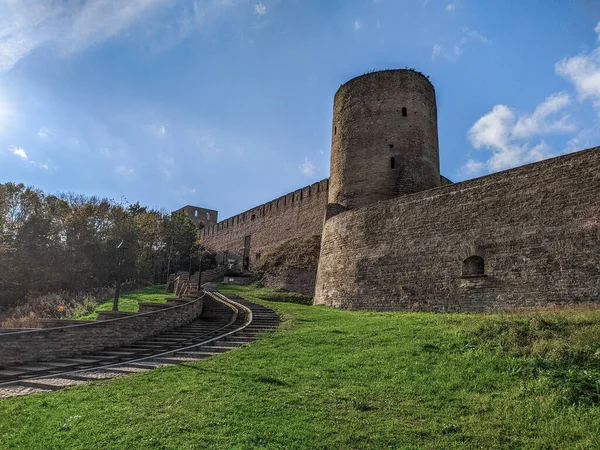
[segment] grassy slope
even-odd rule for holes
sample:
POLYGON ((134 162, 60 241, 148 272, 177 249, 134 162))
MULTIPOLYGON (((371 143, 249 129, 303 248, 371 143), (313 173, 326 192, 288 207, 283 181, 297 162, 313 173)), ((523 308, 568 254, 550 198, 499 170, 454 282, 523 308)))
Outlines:
MULTIPOLYGON (((138 312, 140 302, 145 302, 166 303, 166 299, 169 295, 165 293, 165 285, 159 285, 155 286, 151 286, 123 294, 119 296, 119 311, 124 312, 138 312)), ((112 296, 97 306, 94 312, 75 318, 79 320, 96 320, 99 311, 112 311, 114 296, 112 296)))
MULTIPOLYGON (((202 362, 186 364, 58 392, 0 401, 0 448, 381 448, 600 448, 600 413, 593 392, 576 390, 590 385, 582 375, 586 370, 596 381, 600 372, 596 350, 600 345, 600 315, 599 311, 551 312, 540 315, 489 315, 351 312, 286 303, 262 302, 278 310, 286 320, 281 331, 269 334, 265 339, 202 362)), ((234 286, 225 288, 253 299, 271 291, 234 286)))

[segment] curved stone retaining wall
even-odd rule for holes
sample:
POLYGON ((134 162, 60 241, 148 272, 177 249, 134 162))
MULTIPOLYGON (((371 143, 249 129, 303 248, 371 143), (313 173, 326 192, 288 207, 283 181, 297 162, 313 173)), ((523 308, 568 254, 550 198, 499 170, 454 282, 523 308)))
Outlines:
POLYGON ((118 318, 52 328, 16 331, 0 334, 0 367, 11 364, 67 358, 108 347, 114 347, 126 345, 142 339, 188 323, 200 315, 203 307, 203 301, 201 297, 182 304, 118 318))

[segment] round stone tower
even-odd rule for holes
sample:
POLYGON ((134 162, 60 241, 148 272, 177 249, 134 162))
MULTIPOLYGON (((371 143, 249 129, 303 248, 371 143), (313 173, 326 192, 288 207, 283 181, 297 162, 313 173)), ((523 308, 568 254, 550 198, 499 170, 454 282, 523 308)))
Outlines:
POLYGON ((334 98, 328 216, 345 209, 353 209, 379 201, 436 187, 440 185, 436 98, 433 86, 425 76, 413 70, 387 70, 367 74, 352 79, 340 87, 334 98))

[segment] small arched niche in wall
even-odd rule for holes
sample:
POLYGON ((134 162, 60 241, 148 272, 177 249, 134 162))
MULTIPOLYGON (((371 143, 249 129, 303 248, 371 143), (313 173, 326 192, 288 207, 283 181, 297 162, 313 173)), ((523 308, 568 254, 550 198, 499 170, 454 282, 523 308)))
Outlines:
POLYGON ((407 117, 407 109, 408 108, 404 107, 402 109, 402 117, 407 117))
POLYGON ((481 277, 485 276, 485 262, 483 258, 479 256, 475 255, 467 258, 463 261, 462 268, 462 273, 461 277, 466 278, 477 277, 481 277))

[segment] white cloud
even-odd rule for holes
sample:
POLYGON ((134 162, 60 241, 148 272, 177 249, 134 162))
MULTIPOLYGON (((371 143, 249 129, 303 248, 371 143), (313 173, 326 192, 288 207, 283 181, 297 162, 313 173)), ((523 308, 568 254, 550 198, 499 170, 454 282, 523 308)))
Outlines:
POLYGON ((34 161, 30 161, 32 165, 33 165, 37 168, 39 168, 47 170, 49 169, 49 167, 48 163, 39 163, 34 161))
POLYGON ((453 12, 456 8, 456 4, 454 3, 449 3, 445 8, 446 11, 449 12, 453 12))
POLYGON ((28 156, 23 148, 13 145, 9 145, 8 149, 11 153, 24 159, 27 160, 29 159, 28 156))
POLYGON ((496 105, 492 110, 477 121, 468 132, 468 136, 472 144, 476 148, 494 148, 501 149, 507 147, 510 140, 511 131, 515 121, 515 114, 511 109, 504 105, 496 105))
POLYGON ((600 141, 600 119, 599 117, 591 127, 580 130, 576 136, 568 141, 565 148, 564 152, 567 153, 576 151, 592 147, 597 146, 600 141))
POLYGON ((532 115, 520 117, 512 131, 513 138, 526 138, 538 134, 572 132, 576 130, 576 125, 568 120, 570 119, 569 114, 563 114, 561 118, 557 120, 549 122, 547 121, 548 117, 562 110, 571 103, 569 95, 563 92, 550 95, 544 102, 537 106, 532 115))
POLYGON ((448 47, 442 44, 434 44, 432 52, 432 60, 436 60, 439 57, 443 57, 448 60, 454 62, 462 55, 463 51, 461 46, 457 44, 451 45, 453 46, 448 47))
POLYGON ((261 16, 265 14, 267 9, 265 5, 261 3, 257 3, 259 4, 256 4, 254 9, 255 13, 256 14, 261 16))
POLYGON ((355 31, 358 31, 361 27, 361 25, 359 21, 357 20, 355 20, 353 26, 355 31))
POLYGON ((168 132, 167 129, 168 124, 164 124, 159 127, 158 132, 159 136, 164 137, 166 136, 168 132))
POLYGON ((555 64, 555 70, 558 75, 563 77, 570 81, 575 87, 579 95, 582 100, 591 99, 595 107, 600 109, 600 46, 590 53, 584 54, 569 58, 564 59, 555 64))
MULTIPOLYGON (((0 23, 0 73, 11 70, 19 61, 41 47, 50 48, 65 56, 78 52, 112 38, 120 36, 133 27, 144 24, 144 45, 148 44, 160 50, 180 42, 195 29, 203 27, 215 20, 225 11, 239 11, 232 9, 233 5, 242 4, 242 0, 196 0, 188 2, 178 2, 174 0, 71 0, 5 0, 1 2, 0 23)), ((266 11, 266 7, 260 3, 255 6, 256 13, 262 16, 266 11)))
POLYGON ((13 145, 8 146, 8 151, 16 156, 17 156, 30 164, 36 168, 47 169, 49 168, 48 163, 40 163, 29 158, 24 148, 13 145))
POLYGON ((42 139, 46 139, 50 138, 53 133, 51 129, 43 127, 39 129, 37 133, 37 136, 42 139))
MULTIPOLYGON (((591 100, 595 108, 597 108, 600 117, 600 45, 589 52, 585 52, 573 57, 563 59, 555 64, 555 70, 556 74, 570 81, 574 86, 581 100, 591 100)), ((600 21, 594 30, 598 35, 598 39, 600 42, 600 21)))
POLYGON ((159 0, 138 0, 130 2, 117 2, 109 0, 90 0, 86 2, 66 2, 59 0, 29 0, 15 1, 11 0, 3 3, 0 21, 0 71, 8 71, 20 60, 39 47, 49 43, 56 43, 65 54, 77 51, 117 35, 147 13, 166 2, 159 0))
MULTIPOLYGON (((537 143, 530 142, 533 137, 553 133, 575 133, 579 127, 571 120, 568 111, 572 103, 570 94, 563 92, 556 93, 548 97, 536 107, 532 114, 517 114, 514 110, 504 105, 497 105, 474 124, 468 132, 468 137, 474 148, 491 151, 491 155, 485 162, 469 159, 462 169, 464 173, 469 174, 500 170, 597 145, 600 134, 600 46, 588 53, 584 53, 577 56, 563 59, 555 64, 555 73, 572 82, 581 100, 590 99, 599 112, 594 124, 580 130, 576 136, 567 141, 566 146, 559 151, 555 151, 543 140, 537 143)), ((595 31, 600 34, 600 21, 595 31)))
POLYGON ((312 176, 314 173, 316 167, 314 163, 310 161, 308 157, 305 157, 303 163, 299 165, 299 167, 304 175, 307 176, 312 176))
POLYGON ((482 172, 485 167, 485 163, 471 159, 467 161, 468 162, 464 165, 463 170, 468 174, 474 174, 482 172))
POLYGON ((491 45, 492 41, 482 34, 478 32, 465 27, 462 30, 462 38, 456 43, 451 45, 439 44, 434 44, 432 51, 432 60, 435 60, 441 57, 453 62, 457 60, 463 53, 463 48, 469 43, 474 42, 487 45, 491 45))
POLYGON ((133 179, 136 178, 136 173, 134 169, 132 168, 128 168, 122 165, 119 165, 115 170, 115 174, 123 178, 129 179, 133 179))
POLYGON ((562 92, 551 95, 538 105, 532 114, 523 114, 518 117, 514 110, 504 105, 496 105, 491 111, 480 118, 471 128, 468 132, 468 137, 474 148, 479 149, 486 149, 493 152, 487 161, 468 160, 463 167, 463 171, 468 174, 482 173, 485 169, 491 172, 507 169, 527 163, 539 161, 557 154, 550 147, 544 140, 534 145, 526 139, 540 135, 554 133, 566 133, 576 131, 576 126, 569 121, 569 116, 563 110, 571 103, 568 94, 562 92), (549 120, 550 116, 563 112, 558 120, 549 120))
POLYGON ((467 27, 462 27, 462 31, 464 35, 460 42, 463 44, 467 43, 469 40, 477 42, 488 45, 491 45, 492 43, 490 39, 478 32, 470 29, 467 27))
POLYGON ((210 152, 215 154, 222 153, 223 149, 218 145, 217 144, 215 140, 212 136, 207 134, 207 135, 202 136, 197 143, 197 144, 210 152))

